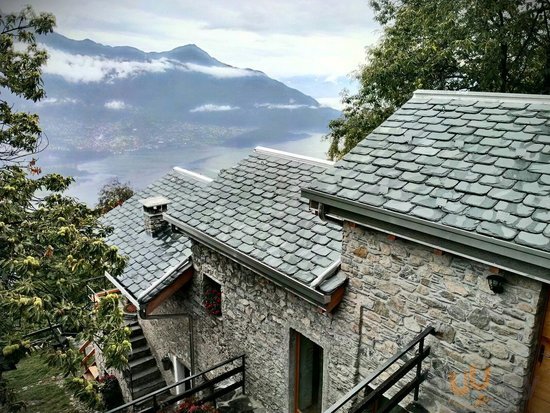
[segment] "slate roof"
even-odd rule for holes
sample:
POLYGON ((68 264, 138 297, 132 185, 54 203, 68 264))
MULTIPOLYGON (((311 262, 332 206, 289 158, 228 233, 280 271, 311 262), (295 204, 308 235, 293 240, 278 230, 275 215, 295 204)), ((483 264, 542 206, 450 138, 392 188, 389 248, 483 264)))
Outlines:
POLYGON ((445 226, 464 230, 543 251, 550 251, 550 125, 550 96, 456 92, 417 91, 412 99, 400 108, 322 176, 310 184, 310 189, 362 204, 416 217, 445 226))
MULTIPOLYGON (((189 202, 172 204, 167 214, 241 254, 251 257, 271 268, 308 286, 312 286, 315 279, 340 259, 341 245, 341 228, 336 224, 324 222, 309 211, 308 201, 300 197, 300 188, 307 185, 329 167, 332 163, 275 151, 258 149, 231 169, 222 170, 214 182, 192 197, 189 202)), ((321 284, 318 288, 323 292, 331 292, 346 279, 340 274, 321 284)))
POLYGON ((132 297, 141 302, 147 302, 168 286, 180 275, 180 271, 172 271, 188 260, 191 256, 190 241, 186 236, 178 232, 169 231, 154 238, 145 233, 143 219, 143 206, 139 201, 150 197, 162 195, 173 203, 178 202, 183 204, 189 195, 203 188, 207 183, 203 180, 197 179, 179 168, 175 169, 129 199, 122 205, 108 212, 102 219, 102 224, 114 227, 114 232, 105 240, 110 244, 118 247, 121 254, 127 256, 129 260, 123 274, 116 279, 132 297))

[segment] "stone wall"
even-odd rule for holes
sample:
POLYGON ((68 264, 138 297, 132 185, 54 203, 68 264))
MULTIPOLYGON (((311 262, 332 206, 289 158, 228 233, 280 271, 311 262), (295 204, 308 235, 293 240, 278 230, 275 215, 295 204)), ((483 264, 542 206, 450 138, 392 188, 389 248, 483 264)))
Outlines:
POLYGON ((193 315, 185 304, 188 298, 189 293, 184 291, 179 291, 163 302, 161 306, 154 310, 152 316, 165 315, 171 315, 163 318, 140 319, 139 321, 146 339, 152 353, 155 357, 160 370, 165 380, 168 385, 174 383, 174 366, 169 370, 163 369, 161 360, 167 356, 171 359, 173 355, 190 368, 191 368, 189 322, 188 315, 193 315))
MULTIPOLYGON (((323 348, 324 361, 323 372, 323 407, 327 408, 353 386, 356 378, 356 363, 359 339, 358 332, 352 328, 355 320, 353 297, 348 296, 334 314, 323 314, 318 308, 227 258, 199 244, 193 244, 193 261, 196 271, 193 289, 201 291, 200 283, 203 273, 222 284, 222 317, 213 317, 203 312, 196 321, 197 336, 203 338, 196 346, 198 363, 203 367, 216 363, 226 357, 246 352, 247 393, 260 402, 271 412, 290 411, 292 374, 290 370, 291 331, 299 332, 323 348)), ((196 307, 202 308, 199 300, 196 307)))
MULTIPOLYGON (((186 311, 194 314, 195 355, 197 372, 230 357, 246 352, 246 382, 247 394, 264 405, 268 412, 289 412, 292 376, 290 369, 290 348, 292 330, 299 332, 323 348, 324 365, 323 370, 323 405, 326 409, 354 385, 356 378, 356 364, 359 340, 356 307, 353 303, 353 296, 348 294, 335 314, 323 314, 318 308, 227 258, 205 247, 193 244, 193 258, 195 273, 191 286, 186 286, 186 292, 169 300, 154 312, 186 311), (202 281, 203 273, 222 284, 222 317, 216 317, 208 314, 202 304, 202 281)), ((188 360, 184 345, 175 342, 187 343, 184 326, 160 326, 162 321, 141 321, 147 339, 161 358, 165 353, 179 348, 184 350, 176 354, 184 360, 188 360), (184 331, 181 335, 175 331, 184 331)))
POLYGON ((390 240, 387 235, 345 223, 344 228, 344 249, 341 268, 350 276, 350 284, 357 294, 356 303, 360 306, 361 334, 359 370, 362 377, 384 361, 425 327, 431 325, 439 332, 438 337, 428 340, 433 349, 427 364, 431 367, 428 381, 421 386, 421 401, 429 412, 521 412, 529 384, 532 360, 544 302, 541 283, 509 273, 505 274, 506 283, 502 294, 496 295, 489 290, 486 278, 490 273, 489 266, 445 253, 439 256, 433 249, 403 240, 390 240))

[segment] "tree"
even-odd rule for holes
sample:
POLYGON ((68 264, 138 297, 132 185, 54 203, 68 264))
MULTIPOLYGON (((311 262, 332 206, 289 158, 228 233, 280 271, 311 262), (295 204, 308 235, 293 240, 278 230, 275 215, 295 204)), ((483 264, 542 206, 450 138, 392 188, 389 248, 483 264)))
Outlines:
POLYGON ((345 105, 342 116, 330 123, 330 133, 326 136, 330 140, 329 157, 333 159, 340 158, 412 96, 413 91, 417 89, 456 90, 526 93, 550 93, 550 0, 510 0, 488 1, 466 0, 370 0, 376 20, 382 25, 383 33, 380 42, 367 51, 367 63, 361 67, 357 75, 360 85, 359 93, 343 98, 345 105))
MULTIPOLYGON (((103 276, 106 271, 115 276, 122 272, 125 262, 114 247, 107 245, 102 239, 111 231, 99 224, 100 211, 91 209, 72 198, 63 196, 62 192, 71 184, 72 178, 54 174, 42 175, 33 157, 41 148, 41 132, 37 115, 15 111, 4 99, 0 99, 0 312, 0 359, 14 363, 26 353, 30 342, 24 336, 34 329, 58 325, 63 332, 76 332, 79 339, 94 341, 103 349, 109 363, 116 367, 124 366, 130 347, 128 331, 120 327, 122 318, 117 295, 110 295, 96 306, 91 305, 86 285, 99 289, 98 280, 89 279, 103 276)), ((36 14, 28 7, 16 14, 0 15, 0 80, 1 92, 36 101, 46 96, 41 81, 41 66, 46 62, 47 54, 37 46, 35 35, 52 32, 55 22, 53 15, 46 13, 36 14)), ((51 352, 67 372, 76 374, 78 367, 78 352, 69 346, 51 352)))
POLYGON ((128 199, 134 195, 134 191, 131 187, 129 182, 121 183, 118 178, 114 178, 100 189, 99 196, 99 201, 97 207, 105 213, 122 204, 128 199))

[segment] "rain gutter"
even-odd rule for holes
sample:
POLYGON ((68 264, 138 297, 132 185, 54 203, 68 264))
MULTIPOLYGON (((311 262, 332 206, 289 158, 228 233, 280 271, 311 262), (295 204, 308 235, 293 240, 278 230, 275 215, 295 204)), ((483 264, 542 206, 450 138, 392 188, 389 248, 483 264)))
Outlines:
POLYGON ((506 270, 546 283, 550 283, 550 254, 545 252, 467 231, 450 227, 402 214, 344 199, 318 191, 306 188, 301 191, 302 196, 313 201, 312 208, 322 212, 326 218, 333 219, 345 220, 406 239, 506 270))

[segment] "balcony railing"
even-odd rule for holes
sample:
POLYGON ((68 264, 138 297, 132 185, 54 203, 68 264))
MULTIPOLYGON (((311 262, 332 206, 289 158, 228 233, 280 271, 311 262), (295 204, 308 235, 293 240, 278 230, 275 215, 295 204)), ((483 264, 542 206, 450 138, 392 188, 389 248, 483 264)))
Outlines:
POLYGON ((389 412, 394 408, 412 391, 414 391, 414 400, 417 401, 418 397, 420 384, 425 380, 428 372, 422 372, 422 361, 430 354, 430 347, 424 347, 424 341, 427 336, 435 332, 434 327, 428 327, 379 368, 364 379, 333 405, 324 412, 328 413, 343 412, 344 406, 353 401, 355 402, 347 413, 360 413, 364 412, 375 413, 385 413, 389 412), (399 389, 389 400, 383 394, 393 387, 408 373, 415 369, 415 377, 399 389), (370 390, 370 384, 400 360, 405 360, 404 364, 402 365, 385 380, 374 389, 370 390), (415 349, 418 344, 418 349, 411 359, 406 360, 406 356, 408 356, 410 351, 415 349), (361 400, 359 394, 364 390, 368 392, 361 400))
POLYGON ((234 390, 241 388, 243 393, 245 392, 245 355, 244 354, 231 358, 208 369, 188 377, 182 380, 162 388, 123 405, 109 411, 107 413, 127 412, 138 411, 141 413, 154 413, 165 407, 172 405, 181 400, 194 396, 197 404, 215 401, 222 396, 229 393, 234 390), (171 395, 170 390, 179 386, 185 387, 190 384, 190 388, 177 395, 171 395), (227 381, 230 383, 223 387, 215 386, 227 381), (214 375, 210 378, 207 378, 207 374, 214 375), (194 381, 202 381, 196 385, 194 381), (198 393, 201 397, 195 397, 198 393), (135 409, 139 406, 139 410, 135 409))

